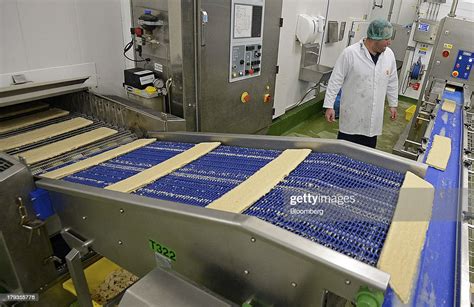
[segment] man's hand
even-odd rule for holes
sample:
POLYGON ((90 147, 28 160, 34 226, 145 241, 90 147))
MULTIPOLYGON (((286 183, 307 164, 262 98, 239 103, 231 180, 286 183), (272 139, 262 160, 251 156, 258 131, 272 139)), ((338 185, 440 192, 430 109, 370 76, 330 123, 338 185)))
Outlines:
POLYGON ((393 121, 397 119, 397 114, 398 116, 397 109, 396 107, 395 107, 390 107, 391 119, 393 121))
POLYGON ((331 123, 336 121, 335 118, 335 110, 332 108, 328 108, 327 110, 326 108, 325 116, 327 121, 331 123))

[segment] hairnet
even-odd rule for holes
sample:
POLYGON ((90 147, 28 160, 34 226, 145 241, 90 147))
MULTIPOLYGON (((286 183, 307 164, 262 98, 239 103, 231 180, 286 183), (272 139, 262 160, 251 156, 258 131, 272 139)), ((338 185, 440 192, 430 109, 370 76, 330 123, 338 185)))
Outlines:
POLYGON ((392 37, 393 29, 392 25, 386 20, 382 19, 374 19, 370 24, 367 31, 367 36, 369 39, 376 40, 380 40, 389 39, 392 37))

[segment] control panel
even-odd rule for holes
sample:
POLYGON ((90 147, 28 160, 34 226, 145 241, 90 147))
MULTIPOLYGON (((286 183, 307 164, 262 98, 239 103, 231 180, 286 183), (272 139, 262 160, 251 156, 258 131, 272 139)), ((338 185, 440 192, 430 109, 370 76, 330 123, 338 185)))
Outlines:
POLYGON ((429 20, 425 19, 421 19, 417 22, 414 34, 413 40, 417 42, 433 45, 435 42, 436 37, 438 30, 439 23, 436 21, 429 20))
POLYGON ((474 59, 474 54, 471 52, 460 50, 459 50, 452 73, 452 77, 465 80, 469 80, 470 72, 471 72, 474 59))
POLYGON ((261 74, 262 62, 262 53, 264 14, 265 0, 232 0, 232 7, 230 53, 229 82, 235 82, 259 76, 261 74))
POLYGON ((246 78, 259 75, 261 70, 261 59, 262 45, 240 45, 238 46, 234 46, 232 50, 231 69, 231 79, 235 80, 236 79, 246 78))

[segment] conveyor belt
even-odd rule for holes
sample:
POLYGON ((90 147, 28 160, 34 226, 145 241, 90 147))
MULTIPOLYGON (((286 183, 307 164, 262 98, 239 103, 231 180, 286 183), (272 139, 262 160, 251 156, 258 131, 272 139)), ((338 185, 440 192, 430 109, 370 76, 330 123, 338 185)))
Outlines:
POLYGON ((102 188, 132 176, 144 170, 160 163, 168 159, 173 156, 193 147, 193 144, 179 143, 156 142, 121 156, 85 170, 66 177, 65 180, 72 182, 79 183, 102 188))
MULTIPOLYGON (((371 265, 375 265, 380 255, 397 201, 398 195, 404 176, 399 173, 391 171, 336 154, 313 153, 268 194, 248 209, 244 213, 264 220, 371 265), (298 205, 297 209, 308 209, 323 210, 324 215, 314 214, 291 214, 290 197, 305 193, 335 197, 346 195, 353 198, 354 202, 333 202, 321 201, 315 205, 305 204, 298 205)), ((176 171, 136 191, 135 194, 197 206, 206 206, 245 180, 280 154, 280 151, 224 146, 220 146, 216 150, 176 171)), ((81 172, 65 177, 65 180, 102 188, 131 176, 193 146, 192 144, 165 142, 156 142, 149 145, 81 172)))
POLYGON ((383 169, 336 154, 313 153, 284 180, 279 184, 267 195, 243 213, 255 216, 316 242, 371 265, 376 264, 385 240, 397 202, 399 190, 404 178, 402 174, 383 169), (324 197, 315 204, 300 204, 293 206, 289 205, 291 196, 305 194, 324 197), (289 207, 313 210, 317 213, 292 214, 289 207))
MULTIPOLYGON (((444 91, 443 99, 455 100, 458 106, 454 113, 443 112, 439 107, 434 120, 434 125, 430 135, 430 140, 424 157, 425 161, 430 151, 434 135, 443 135, 452 139, 451 155, 446 171, 441 171, 429 166, 424 179, 435 187, 435 192, 431 220, 426 236, 425 244, 420 257, 420 262, 417 275, 413 284, 411 306, 458 306, 454 303, 456 291, 454 290, 459 282, 456 277, 459 273, 457 264, 460 260, 456 252, 459 247, 459 242, 456 238, 459 225, 458 219, 459 213, 458 209, 459 185, 459 170, 461 158, 463 117, 462 119, 463 92, 458 91, 454 92, 444 91)), ((388 288, 385 294, 385 301, 384 306, 400 306, 400 301, 392 289, 388 288)))
POLYGON ((72 163, 89 156, 94 155, 99 153, 130 142, 136 139, 136 136, 129 131, 124 129, 120 129, 82 114, 69 114, 60 117, 38 123, 8 132, 0 134, 0 138, 5 138, 21 134, 51 125, 66 121, 78 117, 86 118, 93 121, 93 124, 74 130, 43 140, 16 148, 7 150, 6 153, 10 155, 15 156, 24 152, 37 148, 88 132, 101 127, 107 127, 117 129, 118 133, 103 139, 52 158, 30 165, 31 170, 33 175, 37 175, 42 173, 47 169, 59 166, 63 166, 68 163, 72 163))
POLYGON ((68 152, 64 154, 32 165, 31 170, 33 175, 38 175, 45 172, 45 170, 52 170, 56 167, 61 167, 71 163, 73 163, 88 157, 96 155, 124 144, 129 143, 136 139, 136 136, 129 131, 125 130, 121 130, 116 134, 93 143, 68 152))
POLYGON ((25 145, 18 148, 11 149, 6 151, 7 154, 13 155, 46 145, 53 143, 84 133, 91 131, 104 126, 102 123, 94 122, 93 124, 62 134, 34 143, 25 145))
POLYGON ((0 133, 0 138, 4 138, 20 134, 40 128, 41 128, 54 124, 69 120, 73 118, 79 116, 77 115, 68 114, 68 115, 63 116, 45 121, 41 122, 14 130, 8 132, 0 133))

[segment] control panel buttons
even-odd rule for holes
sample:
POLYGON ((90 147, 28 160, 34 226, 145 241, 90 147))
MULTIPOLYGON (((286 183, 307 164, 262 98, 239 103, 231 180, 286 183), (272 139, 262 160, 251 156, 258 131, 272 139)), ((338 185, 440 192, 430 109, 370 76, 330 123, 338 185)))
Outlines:
POLYGON ((230 77, 229 81, 232 82, 243 80, 254 77, 259 76, 261 71, 262 45, 256 44, 242 44, 233 46, 231 52, 230 73, 230 77), (234 72, 236 75, 235 77, 234 72))
POLYGON ((465 80, 469 80, 470 75, 472 66, 472 63, 474 52, 470 51, 463 50, 459 50, 457 55, 456 58, 451 75, 453 78, 465 80))
POLYGON ((448 50, 444 50, 442 54, 444 58, 445 56, 445 58, 449 57, 450 53, 448 50))
POLYGON ((244 103, 248 103, 250 100, 250 96, 248 92, 243 92, 241 96, 241 102, 244 103))

